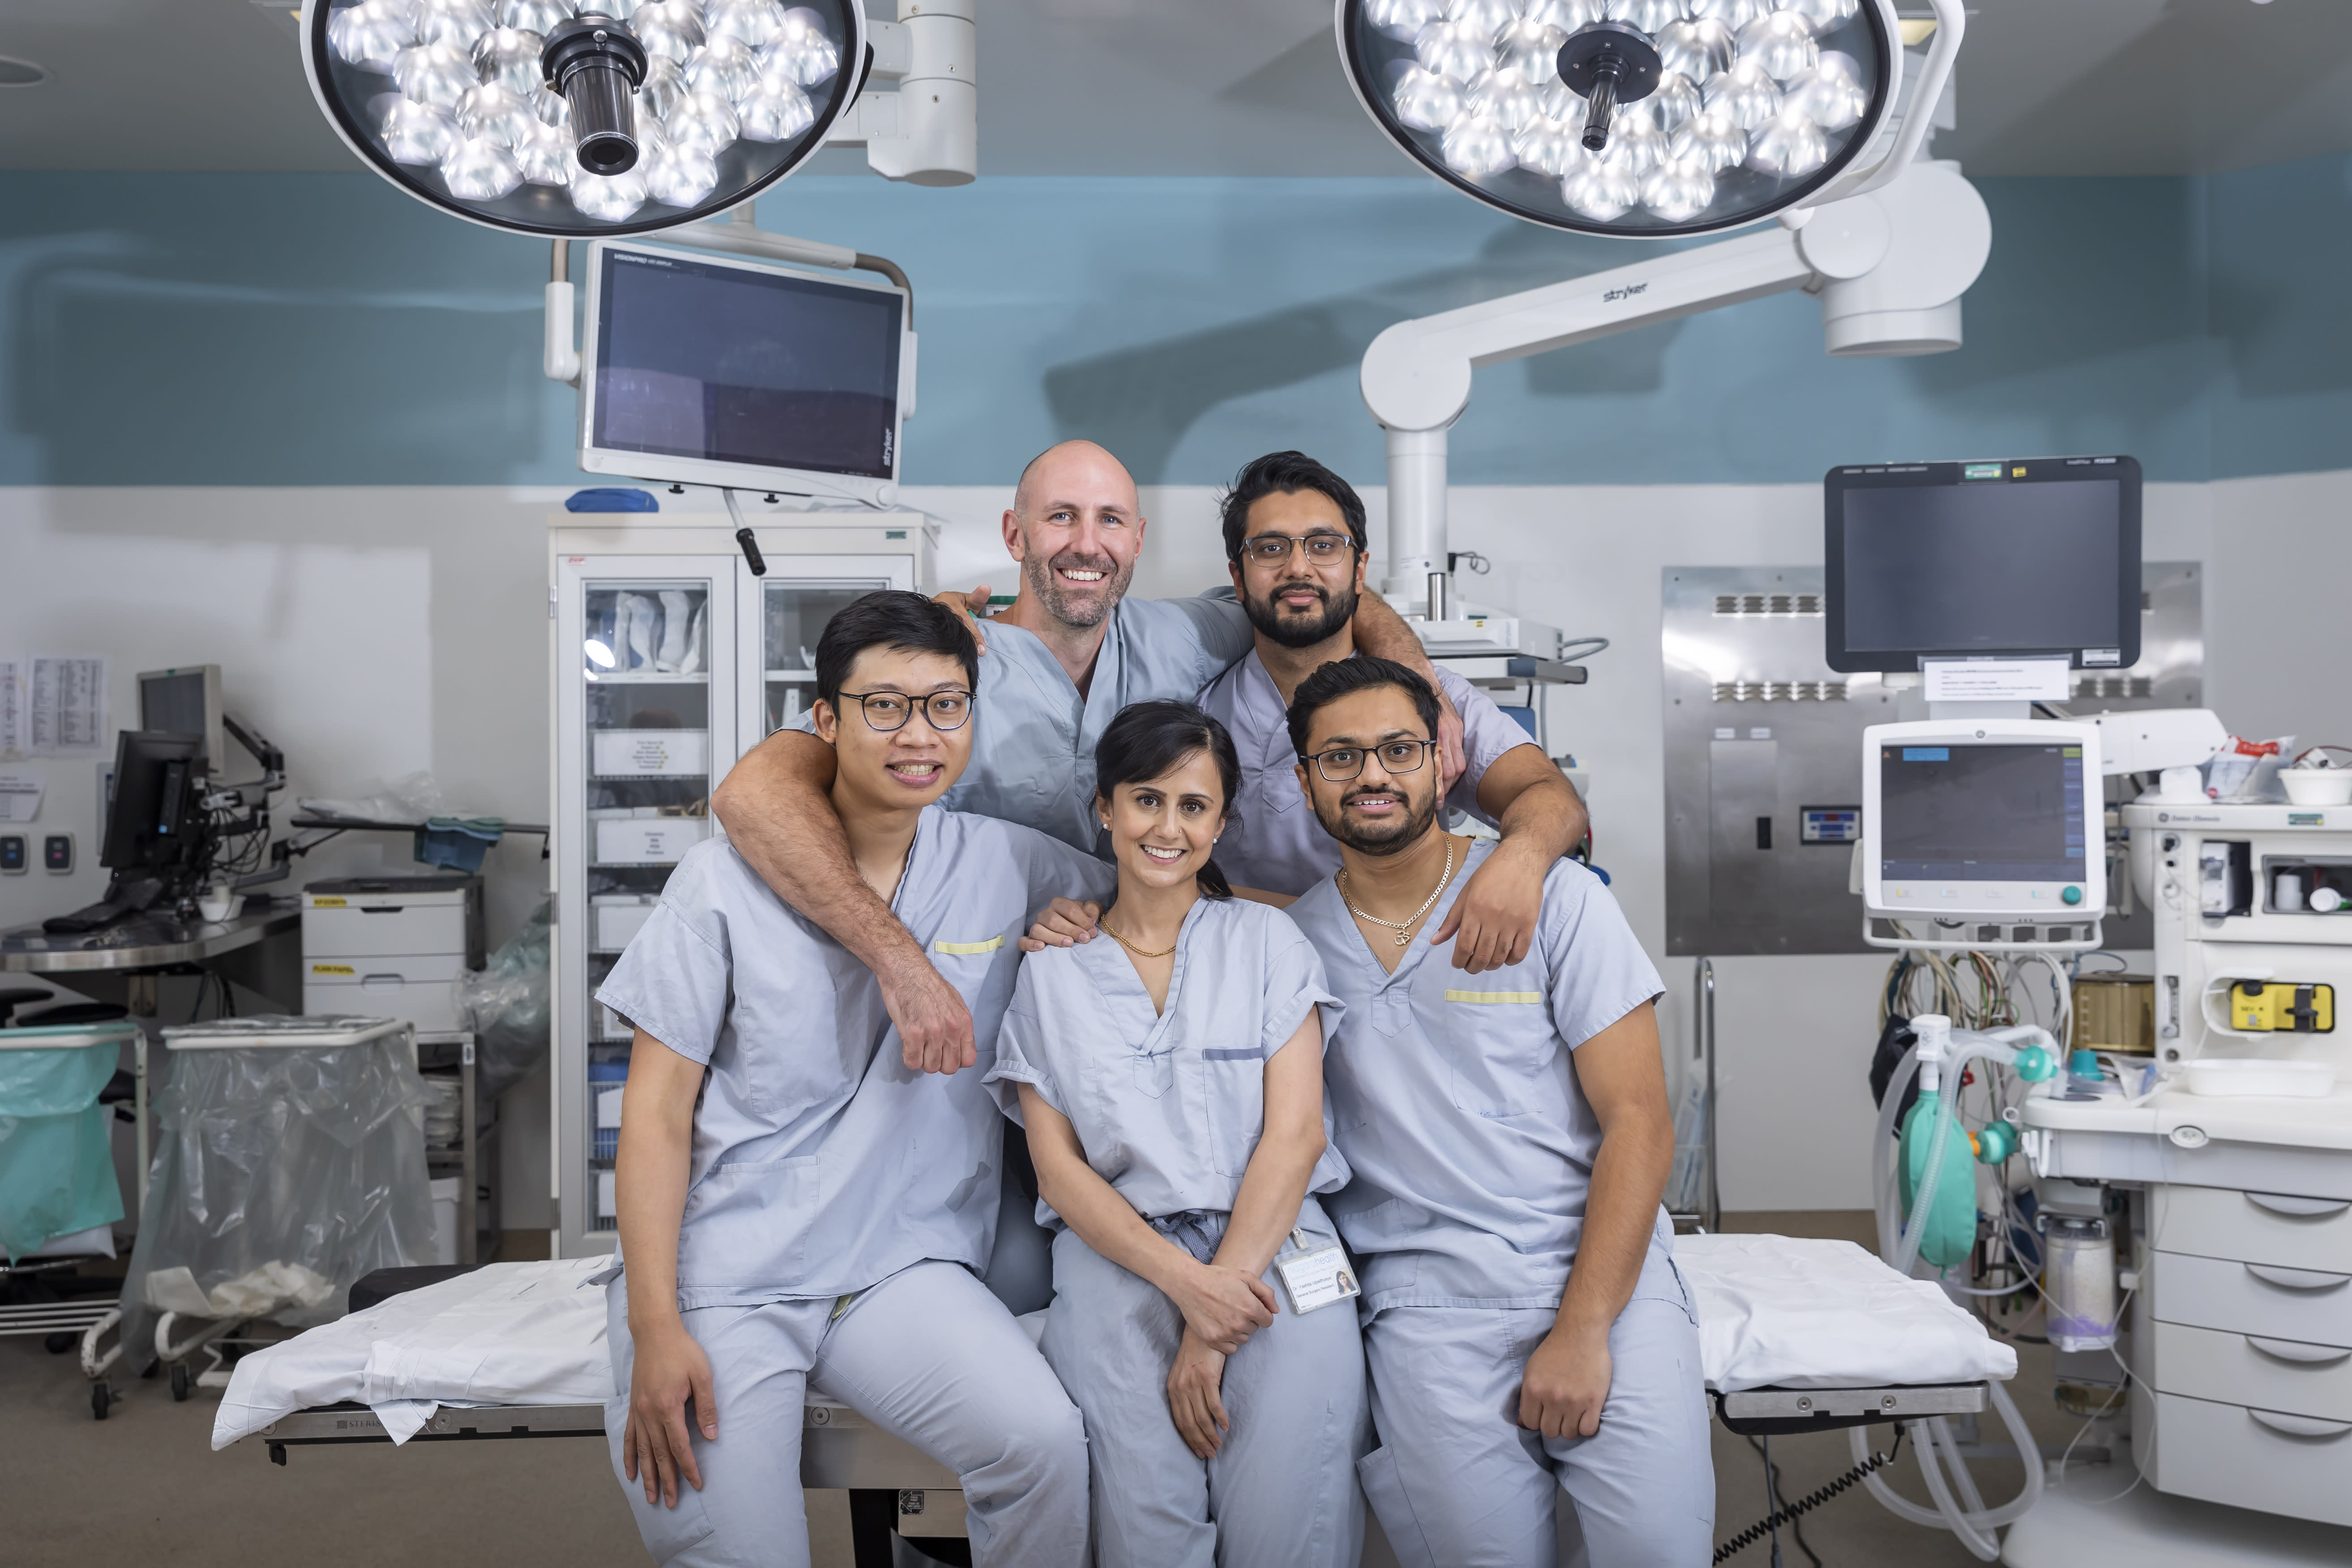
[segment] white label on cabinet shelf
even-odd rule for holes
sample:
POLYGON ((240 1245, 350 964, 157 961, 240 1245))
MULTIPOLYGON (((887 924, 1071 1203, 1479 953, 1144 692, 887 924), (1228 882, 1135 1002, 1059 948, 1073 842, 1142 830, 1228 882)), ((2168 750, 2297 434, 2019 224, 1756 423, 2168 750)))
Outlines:
MULTIPOLYGON (((625 948, 648 921, 657 906, 651 902, 594 905, 592 910, 594 925, 594 945, 599 951, 618 952, 625 948)), ((603 857, 607 862, 614 858, 603 857)))
POLYGON ((596 1126, 598 1130, 618 1129, 621 1125, 624 1089, 620 1086, 596 1091, 596 1126))
POLYGON ((609 1220, 616 1216, 616 1185, 615 1172, 605 1171, 596 1173, 596 1197, 597 1217, 601 1220, 609 1220))
MULTIPOLYGON (((672 817, 607 819, 595 823, 595 860, 601 864, 674 864, 693 846, 708 836, 708 818, 672 817)), ((626 935, 617 943, 604 940, 615 916, 625 920, 625 910, 641 925, 650 910, 640 914, 627 906, 603 906, 597 911, 598 947, 612 948, 625 944, 626 935)), ((634 936, 634 926, 626 933, 634 936)))
POLYGON ((709 748, 707 730, 611 730, 592 731, 592 770, 597 776, 656 776, 707 774, 709 769, 709 748))

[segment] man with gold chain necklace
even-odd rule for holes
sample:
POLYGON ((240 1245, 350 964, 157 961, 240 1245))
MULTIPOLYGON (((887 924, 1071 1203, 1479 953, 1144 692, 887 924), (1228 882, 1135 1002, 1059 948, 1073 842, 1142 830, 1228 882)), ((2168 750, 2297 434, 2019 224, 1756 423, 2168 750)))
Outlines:
POLYGON ((1574 861, 1556 861, 1544 879, 1541 916, 1525 958, 1471 978, 1431 951, 1454 900, 1496 846, 1446 833, 1439 823, 1435 696, 1419 675, 1392 662, 1362 657, 1325 665, 1300 683, 1286 714, 1300 787, 1342 862, 1287 910, 1319 952, 1344 1011, 1325 1048, 1336 1141, 1355 1177, 1328 1205, 1360 1267, 1377 1447, 1359 1470, 1383 1531, 1404 1565, 1553 1564, 1559 1534, 1580 1528, 1593 1568, 1704 1563, 1712 1541, 1713 1479, 1694 1304, 1671 1258, 1672 1228, 1660 1205, 1674 1142, 1653 1005, 1663 985, 1604 885, 1574 861))

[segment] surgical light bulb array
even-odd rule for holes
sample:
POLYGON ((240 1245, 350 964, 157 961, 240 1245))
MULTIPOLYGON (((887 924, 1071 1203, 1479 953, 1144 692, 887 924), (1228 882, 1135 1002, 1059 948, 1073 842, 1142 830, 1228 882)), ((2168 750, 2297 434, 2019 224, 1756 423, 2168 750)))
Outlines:
POLYGON ((1827 178, 1883 121, 1898 60, 1877 0, 1349 0, 1342 16, 1342 48, 1360 91, 1386 132, 1433 171, 1496 205, 1553 226, 1621 234, 1698 232, 1737 225, 1781 208, 1827 178))
POLYGON ((818 8, 770 0, 359 0, 330 10, 313 73, 339 101, 345 132, 394 166, 418 195, 498 221, 582 233, 604 225, 646 226, 677 221, 711 200, 759 188, 808 154, 810 133, 847 86, 840 80, 851 27, 841 0, 818 8), (546 78, 549 37, 583 17, 606 17, 635 44, 625 51, 635 81, 630 124, 593 142, 572 121, 572 103, 546 78))

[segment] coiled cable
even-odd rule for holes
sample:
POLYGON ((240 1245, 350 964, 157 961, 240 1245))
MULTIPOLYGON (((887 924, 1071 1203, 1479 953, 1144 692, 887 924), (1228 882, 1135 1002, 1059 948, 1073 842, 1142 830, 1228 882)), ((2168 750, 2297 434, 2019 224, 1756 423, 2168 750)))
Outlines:
POLYGON ((1801 1500, 1782 1507, 1716 1548, 1710 1563, 1719 1564, 1739 1552, 1771 1534, 1780 1525, 1792 1523, 1801 1516, 1826 1503, 1894 1461, 1902 1447, 1905 1428, 1899 1422, 1895 1426, 1895 1439, 1887 1451, 1873 1455, 1801 1500))

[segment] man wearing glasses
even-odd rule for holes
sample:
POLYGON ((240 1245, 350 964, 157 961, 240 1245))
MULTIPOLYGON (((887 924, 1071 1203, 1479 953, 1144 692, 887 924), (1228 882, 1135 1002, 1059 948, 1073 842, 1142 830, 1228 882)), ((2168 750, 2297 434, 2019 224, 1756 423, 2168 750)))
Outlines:
MULTIPOLYGON (((1158 699, 1188 699, 1249 649, 1251 624, 1238 606, 1221 599, 1131 600, 1126 596, 1147 528, 1133 479, 1111 454, 1090 441, 1067 441, 1050 448, 1027 465, 1002 523, 1005 545, 1023 571, 1021 593, 1009 612, 981 627, 985 696, 974 710, 971 767, 944 805, 1028 826, 1088 852, 1096 848, 1093 751, 1108 721, 1126 705, 1158 699)), ((852 873, 839 820, 825 798, 835 774, 833 751, 807 732, 806 721, 750 752, 723 780, 711 804, 737 850, 785 902, 842 943, 880 978, 885 1001, 907 1044, 908 1065, 950 1074, 974 1063, 973 1025, 967 1010, 887 907, 852 873)), ((1425 672, 1431 668, 1410 628, 1377 597, 1358 606, 1366 648, 1425 672)), ((1457 747, 1462 728, 1449 710, 1440 721, 1457 747)))
MULTIPOLYGON (((824 933, 779 901, 724 838, 709 839, 682 858, 656 910, 597 993, 635 1027, 616 1174, 620 1257, 608 1289, 608 1336, 616 1378, 605 1421, 614 1463, 649 1552, 663 1564, 810 1563, 799 1465, 805 1392, 829 1394, 957 1472, 969 1503, 974 1563, 1000 1568, 1082 1568, 1088 1556, 1088 1461, 1082 1418, 1007 1306, 982 1281, 998 1227, 1004 1124, 978 1071, 943 1079, 909 1070, 872 975, 824 933)), ((990 1056, 1016 977, 1016 936, 1050 895, 1109 896, 1117 874, 1104 863, 1026 827, 938 805, 970 758, 980 659, 969 628, 951 609, 908 592, 865 595, 832 617, 816 647, 817 724, 839 757, 828 800, 845 836, 850 876, 889 910, 968 1008, 990 1056)))
MULTIPOLYGON (((1339 847, 1318 822, 1300 789, 1285 712, 1300 683, 1322 665, 1358 655, 1355 618, 1364 599, 1366 530, 1363 503, 1348 481, 1303 453, 1284 450, 1244 466, 1223 500, 1223 536, 1233 583, 1255 634, 1253 651, 1204 688, 1197 700, 1232 733, 1243 767, 1237 825, 1227 830, 1224 859, 1238 883, 1296 896, 1329 879, 1340 865, 1339 847)), ((1454 966, 1474 973, 1526 957, 1547 873, 1585 834, 1587 814, 1562 774, 1520 726, 1454 672, 1437 668, 1434 682, 1464 721, 1465 768, 1444 793, 1447 804, 1500 830, 1503 840, 1465 886, 1433 942, 1454 942, 1454 966)))
POLYGON ((1357 1467, 1365 1492, 1399 1561, 1412 1568, 1550 1568, 1559 1531, 1559 1493, 1570 1498, 1592 1568, 1679 1568, 1707 1561, 1715 1485, 1694 1307, 1671 1257, 1672 1227, 1659 1203, 1675 1149, 1654 1006, 1661 982, 1607 889, 1585 868, 1559 859, 1543 877, 1534 940, 1525 953, 1473 983, 1433 960, 1431 949, 1460 896, 1507 847, 1444 831, 1430 752, 1437 705, 1427 683, 1398 665, 1368 657, 1324 664, 1297 685, 1284 732, 1312 818, 1334 843, 1342 865, 1287 910, 1318 952, 1341 1010, 1326 1043, 1325 1068, 1336 1142, 1354 1177, 1327 1205, 1358 1266, 1377 1447, 1357 1467))

